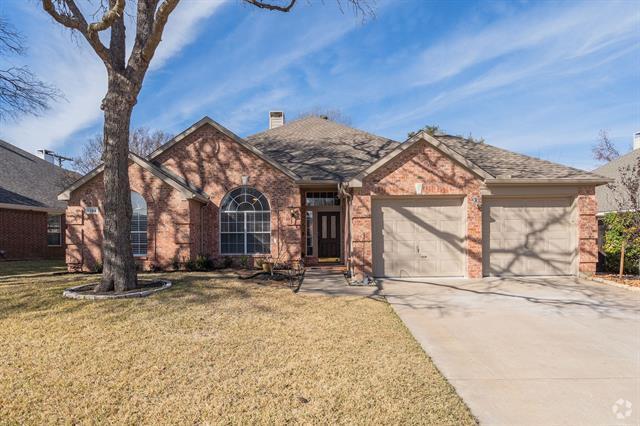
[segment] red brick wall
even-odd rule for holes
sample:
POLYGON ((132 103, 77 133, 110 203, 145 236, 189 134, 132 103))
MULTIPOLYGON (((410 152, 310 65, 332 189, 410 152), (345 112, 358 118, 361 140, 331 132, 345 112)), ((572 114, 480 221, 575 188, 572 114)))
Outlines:
MULTIPOLYGON (((135 258, 146 269, 156 266, 164 269, 171 268, 174 258, 189 259, 193 256, 193 252, 190 229, 193 225, 191 224, 190 201, 184 199, 181 193, 135 163, 130 163, 129 170, 130 183, 132 190, 141 194, 147 203, 148 225, 148 247, 147 256, 135 258)), ((79 270, 92 271, 96 262, 102 262, 102 235, 104 212, 103 204, 104 192, 102 185, 102 173, 72 193, 67 212, 67 262, 70 270, 79 270), (86 215, 84 207, 98 207, 99 214, 86 215)))
MULTIPOLYGON (((353 188, 352 217, 353 249, 353 259, 356 276, 372 275, 371 212, 372 196, 416 196, 415 183, 423 183, 422 195, 459 195, 468 197, 475 196, 479 198, 481 181, 473 174, 453 161, 436 149, 424 142, 418 142, 365 179, 362 188, 353 188)), ((482 277, 482 220, 481 211, 472 202, 467 202, 467 240, 466 244, 467 258, 467 276, 471 278, 482 277)))
MULTIPOLYGON (((34 211, 7 209, 0 209, 0 250, 7 251, 7 258, 17 260, 42 259, 64 259, 64 242, 62 247, 47 247, 47 213, 34 211)), ((64 234, 64 219, 61 226, 64 234)))
MULTIPOLYGON (((283 260, 301 256, 300 209, 300 192, 292 179, 208 124, 200 128, 169 149, 155 160, 203 190, 211 197, 206 205, 194 200, 185 200, 181 193, 136 164, 132 163, 129 169, 131 188, 142 195, 147 202, 148 214, 148 257, 137 259, 146 268, 155 267, 171 269, 174 261, 184 262, 201 254, 219 258, 219 204, 226 193, 242 184, 242 176, 249 176, 249 185, 264 193, 271 206, 271 254, 283 260), (298 215, 297 219, 292 218, 292 209, 298 215)), ((101 174, 72 193, 67 214, 67 232, 69 244, 67 251, 67 262, 71 270, 91 270, 95 262, 101 260, 103 213, 102 203, 103 193, 101 174), (99 206, 100 215, 86 215, 82 209, 87 206, 99 206)))
POLYGON ((580 189, 577 199, 578 213, 579 262, 579 272, 589 275, 595 273, 598 259, 598 247, 597 243, 598 233, 598 225, 596 216, 597 210, 597 201, 595 195, 595 187, 585 187, 580 189))
POLYGON ((219 206, 224 196, 230 191, 242 185, 242 176, 248 176, 248 185, 263 193, 270 203, 271 213, 271 255, 282 260, 301 257, 302 228, 301 191, 291 178, 213 127, 208 125, 202 127, 154 159, 198 187, 203 189, 211 199, 202 212, 203 231, 201 244, 206 254, 216 257, 220 256, 219 239, 219 206), (292 217, 292 210, 296 218, 292 217))

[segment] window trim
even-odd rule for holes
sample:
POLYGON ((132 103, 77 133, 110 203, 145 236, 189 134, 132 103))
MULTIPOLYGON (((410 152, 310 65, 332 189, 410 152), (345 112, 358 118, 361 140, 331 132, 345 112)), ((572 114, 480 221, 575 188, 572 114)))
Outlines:
POLYGON ((48 215, 47 218, 47 247, 62 247, 63 245, 62 219, 62 215, 60 214, 58 215, 48 215), (57 218, 58 220, 58 232, 54 233, 55 232, 49 232, 49 219, 51 219, 52 218, 57 218), (55 234, 59 235, 58 236, 58 244, 49 244, 49 235, 53 235, 55 234))
MULTIPOLYGON (((136 194, 141 197, 145 204, 145 210, 146 226, 144 231, 136 231, 130 230, 130 236, 132 253, 134 257, 139 258, 145 258, 148 256, 149 248, 148 225, 148 216, 149 218, 148 210, 148 204, 145 198, 139 193, 135 191, 130 191, 131 194, 136 194), (136 253, 133 246, 133 242, 131 239, 131 234, 142 234, 146 235, 146 249, 144 254, 140 253, 136 253)), ((138 214, 132 208, 132 215, 131 220, 133 223, 134 215, 138 214)))
POLYGON ((248 186, 239 186, 228 191, 221 200, 220 205, 221 207, 218 216, 218 237, 220 255, 227 256, 262 256, 271 254, 271 246, 272 240, 271 235, 272 231, 271 220, 271 203, 267 196, 261 191, 254 187, 248 186), (269 210, 223 210, 221 206, 225 205, 232 193, 239 189, 252 190, 263 196, 268 206, 269 210), (247 252, 248 240, 246 236, 250 234, 265 234, 269 235, 269 239, 268 250, 264 252, 254 253, 247 252), (247 231, 247 214, 256 214, 258 213, 264 213, 268 214, 269 231, 247 231), (231 213, 239 215, 242 214, 243 232, 231 232, 222 230, 222 215, 231 213), (243 235, 243 252, 225 252, 223 249, 222 234, 243 235))

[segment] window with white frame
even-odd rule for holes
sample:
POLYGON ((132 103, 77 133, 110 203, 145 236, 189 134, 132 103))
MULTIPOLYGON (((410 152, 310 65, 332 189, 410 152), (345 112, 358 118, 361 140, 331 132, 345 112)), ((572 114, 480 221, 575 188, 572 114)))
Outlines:
POLYGON ((133 253, 134 256, 146 256, 148 248, 147 227, 148 227, 147 214, 147 204, 144 198, 139 194, 135 192, 131 192, 131 201, 133 213, 131 224, 131 241, 133 253))
POLYGON ((270 253, 270 238, 271 234, 270 219, 270 207, 267 199, 262 193, 253 188, 247 187, 241 187, 232 191, 225 196, 220 206, 220 245, 222 254, 263 254, 270 253))
POLYGON ((323 192, 306 192, 305 196, 305 200, 306 206, 310 207, 321 206, 340 206, 340 199, 337 192, 333 191, 323 192))
POLYGON ((62 230, 61 221, 62 215, 49 215, 47 223, 47 242, 48 246, 54 247, 62 245, 62 230))

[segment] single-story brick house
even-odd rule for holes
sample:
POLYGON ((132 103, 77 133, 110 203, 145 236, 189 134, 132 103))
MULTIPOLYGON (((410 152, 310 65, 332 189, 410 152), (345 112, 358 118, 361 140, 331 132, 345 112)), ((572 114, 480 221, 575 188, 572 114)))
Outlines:
MULTIPOLYGON (((474 278, 497 275, 570 275, 594 272, 597 260, 597 233, 595 187, 608 181, 601 176, 454 136, 420 133, 400 143, 318 117, 308 117, 285 124, 283 112, 270 113, 270 129, 243 139, 206 116, 144 159, 131 153, 129 171, 134 209, 132 237, 135 255, 145 267, 171 268, 174 263, 206 254, 216 258, 227 256, 253 258, 269 255, 278 260, 304 258, 307 265, 327 261, 345 263, 355 276, 453 276, 474 278)), ((59 196, 70 204, 67 213, 67 260, 70 270, 89 269, 101 256, 102 200, 101 167, 80 179, 59 196)))
POLYGON ((0 139, 0 260, 65 259, 64 221, 66 202, 57 199, 58 193, 81 176, 76 173, 57 166, 50 161, 40 158, 0 139))

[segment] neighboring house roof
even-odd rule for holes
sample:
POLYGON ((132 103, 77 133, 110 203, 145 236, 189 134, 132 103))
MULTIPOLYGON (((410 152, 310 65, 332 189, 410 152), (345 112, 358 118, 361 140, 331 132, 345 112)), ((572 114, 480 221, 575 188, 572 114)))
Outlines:
MULTIPOLYGON (((640 149, 635 149, 629 153, 618 158, 594 170, 593 173, 611 178, 611 179, 616 180, 620 177, 620 169, 631 167, 639 161, 640 155, 640 149)), ((614 196, 614 191, 608 186, 601 186, 596 188, 596 196, 598 203, 598 213, 614 212, 619 210, 619 207, 614 196)))
MULTIPOLYGON (((208 201, 208 195, 199 189, 194 187, 185 180, 161 165, 155 164, 132 152, 129 152, 129 159, 179 191, 184 195, 186 199, 193 199, 205 203, 208 201)), ((102 164, 90 172, 76 181, 57 196, 59 200, 69 200, 71 193, 92 179, 104 170, 104 165, 102 164)))
POLYGON ((364 178, 414 144, 425 141, 435 147, 483 178, 489 183, 530 183, 538 182, 542 183, 563 182, 571 183, 580 182, 599 184, 606 183, 607 179, 603 176, 544 160, 509 151, 481 142, 476 142, 462 137, 449 135, 437 135, 433 136, 421 131, 409 139, 383 158, 363 171, 354 178, 354 183, 358 184, 364 178))
POLYGON ((305 180, 331 180, 340 181, 351 178, 399 146, 398 142, 343 125, 330 120, 318 117, 308 117, 293 121, 282 126, 267 130, 247 137, 246 141, 301 177, 305 180))
POLYGON ((24 209, 48 210, 57 211, 65 209, 67 203, 57 200, 57 194, 81 175, 57 166, 0 139, 0 205, 9 205, 24 209))

